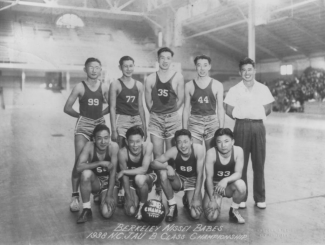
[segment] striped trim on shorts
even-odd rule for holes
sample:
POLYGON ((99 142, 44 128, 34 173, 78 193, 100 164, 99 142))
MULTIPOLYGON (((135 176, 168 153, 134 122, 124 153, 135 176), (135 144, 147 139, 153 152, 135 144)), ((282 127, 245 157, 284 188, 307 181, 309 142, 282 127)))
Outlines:
POLYGON ((177 191, 184 191, 195 190, 197 179, 197 177, 196 176, 190 177, 185 177, 177 173, 175 174, 179 177, 181 184, 181 188, 177 191))
POLYGON ((95 127, 100 124, 105 124, 105 121, 104 117, 94 120, 86 117, 80 116, 77 121, 75 128, 75 135, 82 135, 90 141, 91 139, 92 141, 92 134, 95 127))
POLYGON ((181 117, 178 112, 178 111, 166 114, 160 114, 152 112, 150 113, 150 117, 148 127, 148 132, 151 134, 163 139, 168 139, 173 138, 176 131, 181 129, 182 128, 182 124, 181 117))

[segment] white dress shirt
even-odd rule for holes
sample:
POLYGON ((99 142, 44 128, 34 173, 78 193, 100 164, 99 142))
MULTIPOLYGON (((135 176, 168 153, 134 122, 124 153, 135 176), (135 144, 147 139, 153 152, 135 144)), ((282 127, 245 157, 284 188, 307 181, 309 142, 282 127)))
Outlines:
POLYGON ((268 87, 255 80, 254 83, 250 91, 244 84, 243 81, 240 82, 231 88, 227 94, 224 102, 229 105, 234 107, 232 114, 234 118, 241 119, 250 119, 257 120, 262 119, 263 121, 266 117, 264 106, 274 101, 274 99, 268 87))

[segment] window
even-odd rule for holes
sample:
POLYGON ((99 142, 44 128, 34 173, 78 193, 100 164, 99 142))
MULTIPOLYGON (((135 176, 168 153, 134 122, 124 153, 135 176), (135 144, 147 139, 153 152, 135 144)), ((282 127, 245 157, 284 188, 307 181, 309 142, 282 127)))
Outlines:
POLYGON ((84 25, 84 23, 81 18, 74 14, 65 14, 58 18, 58 19, 56 23, 57 26, 62 27, 69 28, 83 27, 84 25))
POLYGON ((292 65, 281 65, 280 69, 281 75, 292 75, 293 73, 293 69, 292 65))

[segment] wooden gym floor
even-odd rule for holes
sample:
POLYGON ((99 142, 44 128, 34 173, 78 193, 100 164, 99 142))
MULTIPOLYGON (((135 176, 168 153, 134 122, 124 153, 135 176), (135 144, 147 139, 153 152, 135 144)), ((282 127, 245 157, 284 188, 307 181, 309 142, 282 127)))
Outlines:
MULTIPOLYGON (((18 89, 4 88, 6 110, 0 110, 0 180, 0 244, 150 244, 217 244, 325 244, 325 224, 324 220, 325 190, 325 123, 325 116, 315 116, 300 114, 272 114, 266 122, 267 134, 266 185, 267 207, 264 211, 254 207, 252 195, 252 172, 249 166, 249 189, 250 193, 246 209, 240 211, 246 221, 245 225, 230 223, 228 219, 228 211, 231 200, 223 199, 221 216, 216 223, 208 223, 203 216, 199 221, 192 221, 184 211, 181 200, 182 192, 176 195, 180 214, 174 224, 168 224, 164 222, 150 231, 146 224, 125 216, 122 209, 118 208, 110 220, 106 220, 101 217, 96 206, 92 204, 93 220, 83 225, 76 225, 77 214, 69 212, 69 206, 71 191, 70 177, 74 159, 73 131, 76 120, 63 113, 63 109, 68 93, 56 93, 40 88, 27 86, 23 93, 18 89), (131 225, 135 225, 137 230, 132 232, 126 229, 131 225), (187 231, 177 231, 182 228, 187 231)), ((228 117, 226 126, 232 128, 234 123, 228 117)))

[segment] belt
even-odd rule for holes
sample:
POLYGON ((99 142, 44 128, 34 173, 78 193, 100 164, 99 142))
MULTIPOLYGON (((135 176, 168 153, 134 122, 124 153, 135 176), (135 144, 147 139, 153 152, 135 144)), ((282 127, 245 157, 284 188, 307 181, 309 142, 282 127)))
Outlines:
POLYGON ((261 119, 236 119, 236 121, 251 122, 263 122, 263 120, 261 119))

